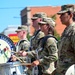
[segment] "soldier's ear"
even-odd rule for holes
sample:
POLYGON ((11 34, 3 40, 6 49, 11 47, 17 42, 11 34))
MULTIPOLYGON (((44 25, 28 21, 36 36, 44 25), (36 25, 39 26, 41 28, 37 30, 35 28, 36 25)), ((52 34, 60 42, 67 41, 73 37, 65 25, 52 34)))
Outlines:
POLYGON ((73 14, 70 14, 70 18, 74 17, 73 16, 73 14))
POLYGON ((23 34, 25 34, 25 31, 23 31, 23 34))
POLYGON ((42 21, 42 18, 40 18, 40 21, 42 21))

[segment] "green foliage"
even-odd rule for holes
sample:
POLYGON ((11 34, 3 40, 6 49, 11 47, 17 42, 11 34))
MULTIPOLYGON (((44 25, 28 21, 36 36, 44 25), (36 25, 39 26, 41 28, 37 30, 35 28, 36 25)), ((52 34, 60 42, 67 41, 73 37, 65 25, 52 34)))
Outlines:
POLYGON ((27 38, 29 41, 31 37, 28 32, 27 37, 27 38))

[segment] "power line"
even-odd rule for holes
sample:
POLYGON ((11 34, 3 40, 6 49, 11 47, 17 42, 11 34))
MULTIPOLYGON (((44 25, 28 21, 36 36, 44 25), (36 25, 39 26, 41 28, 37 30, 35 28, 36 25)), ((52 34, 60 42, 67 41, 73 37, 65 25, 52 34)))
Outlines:
POLYGON ((17 9, 26 8, 24 7, 4 7, 0 8, 1 9, 17 9))

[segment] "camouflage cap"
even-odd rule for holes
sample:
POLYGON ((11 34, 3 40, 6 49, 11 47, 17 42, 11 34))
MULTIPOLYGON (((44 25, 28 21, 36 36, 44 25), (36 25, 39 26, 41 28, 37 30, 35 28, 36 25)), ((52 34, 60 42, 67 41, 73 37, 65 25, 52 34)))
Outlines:
POLYGON ((16 31, 16 32, 24 30, 26 30, 27 32, 28 28, 28 27, 24 25, 20 26, 19 26, 17 30, 16 31))
POLYGON ((74 5, 70 4, 66 5, 61 6, 61 10, 57 13, 59 15, 63 13, 65 13, 69 11, 74 12, 74 5))
POLYGON ((35 13, 31 19, 33 20, 38 18, 42 18, 47 16, 47 14, 43 12, 38 12, 36 13, 35 13))
POLYGON ((55 23, 53 19, 51 18, 45 17, 41 19, 43 20, 38 23, 39 25, 48 24, 53 27, 55 27, 55 23))

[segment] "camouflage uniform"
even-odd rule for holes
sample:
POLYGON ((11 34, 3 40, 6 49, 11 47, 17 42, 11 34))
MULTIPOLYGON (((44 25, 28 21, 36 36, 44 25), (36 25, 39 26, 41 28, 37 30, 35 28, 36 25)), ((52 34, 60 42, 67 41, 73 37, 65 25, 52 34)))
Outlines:
MULTIPOLYGON (((54 65, 54 61, 58 60, 57 59, 57 41, 53 38, 51 37, 47 39, 46 44, 39 54, 39 59, 41 67, 42 65, 42 70, 44 74, 49 74, 50 75, 55 69, 54 65)), ((51 34, 47 35, 48 36, 51 34)))
MULTIPOLYGON (((39 45, 38 42, 40 38, 41 38, 45 36, 43 32, 39 30, 35 32, 35 34, 34 34, 33 38, 31 39, 31 51, 27 52, 29 54, 27 55, 28 57, 33 58, 31 60, 32 63, 35 59, 37 59, 37 53, 36 53, 36 50, 38 50, 39 45), (38 34, 35 36, 35 34, 38 32, 38 34), (39 32, 38 32, 39 31, 39 32)), ((29 68, 29 70, 28 70, 28 75, 31 75, 31 73, 33 73, 33 71, 32 71, 33 67, 29 68)), ((39 66, 37 68, 39 68, 39 66)), ((41 70, 41 67, 40 67, 41 70)), ((41 73, 41 72, 40 73, 41 73)), ((40 74, 39 75, 40 75, 40 74)))
POLYGON ((64 75, 65 71, 72 65, 75 64, 75 23, 71 23, 73 24, 71 25, 65 29, 61 37, 61 40, 60 40, 58 45, 59 49, 58 47, 59 51, 59 59, 58 63, 57 70, 59 73, 63 73, 61 74, 64 75))
MULTIPOLYGON (((26 39, 22 40, 21 40, 17 43, 16 48, 16 52, 24 50, 22 51, 28 51, 30 46, 30 42, 26 39)), ((19 58, 23 61, 27 60, 25 58, 27 57, 22 57, 17 55, 15 55, 19 57, 17 58, 19 58)))
MULTIPOLYGON (((58 51, 59 55, 59 59, 57 63, 57 71, 56 69, 57 73, 56 75, 65 75, 66 70, 72 65, 75 64, 75 23, 70 23, 72 24, 67 26, 62 34, 60 41, 59 40, 58 45, 59 53, 58 51)), ((68 12, 66 11, 71 11, 74 9, 70 7, 68 9, 67 5, 63 5, 65 6, 62 6, 62 11, 58 12, 58 14, 61 14, 63 11, 68 12), (64 10, 64 8, 65 8, 65 9, 64 10)))
MULTIPOLYGON (((54 62, 58 59, 58 55, 57 51, 58 53, 57 44, 57 40, 55 38, 51 37, 50 37, 46 40, 44 40, 44 38, 48 37, 49 36, 53 36, 53 35, 49 33, 49 34, 45 36, 42 41, 45 41, 44 48, 42 45, 42 49, 39 53, 39 58, 40 64, 42 68, 42 71, 44 75, 52 75, 52 74, 55 69, 54 62)), ((53 27, 55 26, 55 22, 50 18, 43 18, 41 22, 39 22, 39 25, 48 24, 52 27, 53 27)), ((44 43, 42 42, 41 42, 42 44, 44 43)))

